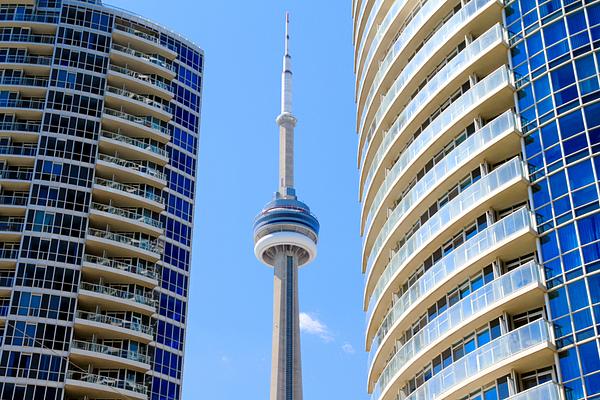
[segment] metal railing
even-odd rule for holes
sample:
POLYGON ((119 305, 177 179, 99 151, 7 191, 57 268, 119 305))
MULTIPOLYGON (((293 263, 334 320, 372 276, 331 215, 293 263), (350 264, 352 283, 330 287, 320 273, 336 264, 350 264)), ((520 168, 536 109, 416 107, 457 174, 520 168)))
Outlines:
POLYGON ((0 243, 0 259, 7 260, 14 260, 18 258, 20 247, 20 243, 0 243))
POLYGON ((18 42, 40 44, 54 44, 55 40, 55 35, 33 34, 22 34, 4 33, 0 35, 0 41, 13 42, 18 42))
POLYGON ((154 307, 156 306, 156 300, 152 297, 147 294, 143 293, 137 293, 114 288, 112 287, 98 284, 94 284, 87 282, 80 282, 80 289, 125 300, 133 301, 140 304, 149 306, 154 307))
POLYGON ((101 344, 78 340, 71 341, 72 348, 90 352, 99 353, 105 355, 121 358, 142 363, 149 364, 151 360, 150 356, 134 351, 114 347, 101 344))
POLYGON ((131 99, 143 104, 144 104, 168 113, 171 113, 171 107, 167 102, 167 104, 156 101, 151 99, 147 96, 137 94, 127 90, 111 86, 107 86, 107 92, 108 92, 131 99))
POLYGON ((30 181, 33 176, 33 171, 30 167, 26 170, 0 170, 0 179, 11 180, 19 180, 30 181))
POLYGON ((146 33, 128 26, 122 25, 124 24, 115 23, 114 27, 117 30, 134 35, 154 43, 156 44, 160 44, 160 38, 157 36, 146 33))
POLYGON ((101 135, 106 138, 114 140, 137 147, 143 150, 148 151, 165 158, 168 158, 168 151, 156 141, 148 140, 142 140, 134 138, 117 133, 105 130, 101 130, 101 135))
POLYGON ((134 233, 127 234, 108 231, 92 228, 88 228, 88 235, 91 236, 106 239, 148 251, 160 254, 164 247, 163 242, 157 239, 140 239, 136 238, 134 233))
POLYGON ((151 55, 128 47, 113 43, 112 48, 117 51, 122 52, 147 61, 151 63, 175 73, 175 67, 167 61, 165 57, 155 54, 151 55))
POLYGON ((118 190, 126 193, 129 195, 133 195, 137 196, 156 202, 160 204, 164 204, 165 202, 164 198, 160 195, 144 189, 138 185, 132 184, 126 184, 119 182, 102 178, 97 177, 95 180, 95 184, 109 188, 118 190))
POLYGON ((32 55, 0 55, 0 63, 16 64, 20 64, 41 65, 47 66, 51 65, 52 61, 52 56, 32 55))
POLYGON ((142 333, 148 335, 153 336, 154 332, 154 328, 148 325, 145 325, 139 322, 130 321, 123 319, 114 317, 107 315, 97 313, 82 311, 77 311, 76 317, 83 320, 101 323, 117 327, 131 330, 142 333))
POLYGON ((154 264, 148 265, 130 258, 127 263, 124 259, 120 260, 103 257, 100 257, 86 254, 84 257, 84 262, 86 262, 103 266, 138 275, 152 279, 158 279, 158 267, 154 264))
POLYGON ((101 153, 98 155, 98 159, 104 161, 124 167, 129 169, 134 170, 152 177, 156 178, 160 180, 165 181, 167 177, 166 173, 159 170, 157 165, 153 163, 149 162, 145 160, 140 160, 134 161, 126 160, 116 157, 101 153))
POLYGON ((37 121, 26 121, 24 122, 4 122, 0 123, 0 131, 7 131, 28 132, 33 132, 38 133, 41 127, 41 123, 37 121))
POLYGON ((10 232, 10 233, 17 232, 22 233, 25 220, 25 217, 0 217, 0 232, 5 232, 3 233, 10 232))
POLYGON ((30 22, 47 23, 54 24, 58 22, 58 14, 54 13, 50 14, 50 13, 39 12, 31 14, 16 13, 5 14, 7 13, 0 14, 0 21, 30 22))
POLYGON ((168 128, 164 122, 156 118, 149 116, 137 116, 126 113, 125 112, 108 108, 105 108, 104 111, 105 114, 120 118, 136 124, 142 125, 148 128, 156 130, 165 135, 169 134, 168 128))
POLYGON ((98 211, 108 213, 131 220, 136 222, 140 222, 151 226, 157 228, 162 229, 163 225, 160 221, 153 218, 133 211, 104 204, 95 202, 92 201, 91 208, 98 211))
POLYGON ((155 77, 137 72, 124 67, 122 67, 115 65, 110 65, 109 69, 115 72, 123 74, 144 82, 149 83, 161 89, 171 92, 171 88, 169 84, 160 80, 156 79, 155 77))
POLYGON ((24 145, 0 145, 0 155, 8 155, 29 156, 35 156, 37 152, 37 145, 31 144, 26 144, 24 145))
POLYGON ((33 109, 40 110, 44 108, 45 102, 45 98, 36 98, 34 99, 4 99, 0 100, 0 107, 5 108, 20 108, 33 109))
POLYGON ((10 271, 2 270, 0 272, 0 287, 5 288, 12 288, 14 284, 15 278, 15 271, 13 270, 10 271))
POLYGON ((560 386, 556 383, 552 381, 549 381, 522 392, 516 394, 508 398, 507 400, 560 400, 561 398, 560 392, 561 392, 560 386))
POLYGON ((49 82, 48 78, 32 77, 14 77, 4 76, 0 78, 0 85, 13 86, 22 86, 43 87, 47 87, 49 82))
POLYGON ((120 380, 115 378, 85 372, 71 371, 67 371, 66 378, 71 380, 82 381, 82 382, 100 385, 118 389, 126 390, 146 395, 148 391, 147 387, 145 385, 134 382, 124 380, 120 380))

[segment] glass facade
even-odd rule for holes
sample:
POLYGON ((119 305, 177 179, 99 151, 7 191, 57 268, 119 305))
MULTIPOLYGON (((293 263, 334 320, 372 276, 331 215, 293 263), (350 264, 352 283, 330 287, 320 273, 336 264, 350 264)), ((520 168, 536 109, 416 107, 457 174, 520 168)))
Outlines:
POLYGON ((600 399, 600 1, 550 0, 353 0, 359 180, 363 244, 361 266, 365 275, 366 349, 369 354, 367 390, 373 400, 435 399, 486 400, 521 399, 600 399))
POLYGON ((56 0, 0 1, 0 260, 0 399, 180 399, 186 322, 204 53, 195 44, 141 17, 102 5, 101 1, 56 0))

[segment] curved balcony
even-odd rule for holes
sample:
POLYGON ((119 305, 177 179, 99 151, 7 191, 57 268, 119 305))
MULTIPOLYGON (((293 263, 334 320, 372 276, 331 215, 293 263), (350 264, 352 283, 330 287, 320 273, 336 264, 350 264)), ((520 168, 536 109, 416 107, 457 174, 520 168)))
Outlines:
POLYGON ((5 241, 15 241, 19 240, 22 234, 24 226, 25 217, 14 217, 11 216, 7 217, 0 217, 0 240, 5 241))
POLYGON ((17 167, 16 169, 8 169, 0 170, 0 187, 2 190, 21 191, 25 191, 29 189, 33 176, 33 172, 32 168, 21 168, 17 167))
POLYGON ((163 227, 162 222, 147 215, 126 209, 102 203, 92 202, 90 207, 91 213, 90 218, 92 222, 96 222, 102 225, 109 225, 114 229, 121 231, 134 231, 138 230, 142 232, 158 236, 163 235, 163 227))
POLYGON ((162 171, 162 167, 145 160, 138 160, 132 161, 109 155, 100 153, 97 159, 97 168, 100 173, 106 173, 112 176, 117 176, 128 182, 137 182, 150 184, 161 188, 166 186, 166 174, 162 171))
POLYGON ((135 254, 141 258, 159 261, 164 245, 162 241, 157 239, 148 239, 142 238, 140 234, 136 234, 128 232, 124 233, 120 233, 92 228, 88 228, 87 243, 90 248, 98 248, 98 250, 109 250, 112 255, 126 257, 135 254))
POLYGON ((561 400, 561 389, 559 385, 554 382, 550 381, 527 390, 510 397, 506 400, 541 400, 539 399, 548 400, 561 400))
POLYGON ((51 63, 52 65, 52 56, 46 55, 0 55, 0 65, 5 69, 22 70, 28 73, 36 75, 40 74, 45 75, 49 74, 51 63))
POLYGON ((162 44, 158 35, 159 34, 151 34, 121 23, 116 22, 113 31, 113 40, 134 46, 137 49, 145 53, 157 53, 173 61, 177 56, 176 48, 172 48, 167 44, 162 44))
POLYGON ((28 166, 33 167, 35 159, 37 152, 37 145, 31 144, 14 144, 10 145, 0 145, 0 160, 10 162, 11 165, 16 166, 28 166))
POLYGON ((111 377, 70 370, 66 375, 65 389, 69 394, 73 394, 78 396, 96 398, 107 398, 125 400, 136 399, 147 400, 148 396, 148 391, 146 386, 138 383, 116 379, 111 377))
MULTIPOLYGON (((538 320, 506 334, 466 355, 462 358, 444 369, 405 398, 405 400, 422 400, 460 398, 471 391, 495 378, 508 374, 511 370, 526 371, 554 361, 554 347, 550 324, 544 320, 538 320)), ((385 399, 390 396, 373 393, 372 399, 385 399)))
MULTIPOLYGON (((390 276, 400 271, 402 267, 418 253, 432 247, 440 246, 448 239, 442 233, 465 221, 476 217, 487 210, 507 206, 526 198, 527 194, 528 183, 523 163, 519 158, 515 157, 475 182, 442 207, 424 223, 420 227, 392 257, 381 276, 385 280, 384 276, 390 276)), ((409 228, 403 230, 398 227, 403 223, 410 224, 419 217, 419 212, 411 221, 405 222, 409 216, 416 214, 412 212, 415 207, 423 204, 419 197, 410 195, 404 198, 388 219, 378 235, 367 263, 367 282, 366 293, 369 294, 376 274, 386 249, 392 250, 390 244, 409 228)))
POLYGON ((100 136, 100 151, 116 151, 128 158, 148 158, 152 161, 163 166, 167 164, 169 159, 168 151, 162 143, 148 139, 140 139, 134 138, 115 132, 103 130, 100 136))
POLYGON ((27 99, 4 99, 0 100, 0 113, 14 114, 23 119, 41 119, 45 103, 45 98, 31 98, 27 99))
POLYGON ((137 341, 143 341, 149 344, 153 339, 154 331, 153 327, 144 324, 140 322, 132 321, 98 313, 77 310, 75 320, 75 330, 83 335, 88 336, 94 335, 114 339, 129 339, 137 341))
POLYGON ((20 248, 20 242, 0 242, 0 267, 5 268, 12 267, 16 265, 16 260, 18 259, 20 248))
MULTIPOLYGON (((381 0, 375 0, 370 8, 366 22, 362 24, 365 14, 367 3, 373 2, 370 0, 364 0, 360 10, 358 19, 355 20, 356 23, 355 52, 354 56, 355 62, 354 68, 356 72, 360 70, 365 46, 367 39, 371 39, 373 41, 372 29, 376 22, 377 28, 375 34, 379 32, 379 27, 389 11, 390 7, 394 7, 394 3, 399 1, 381 0), (387 7, 382 14, 382 5, 387 2, 388 7, 387 7)), ((406 4, 406 0, 400 0, 406 4)))
POLYGON ((110 65, 108 71, 108 82, 117 86, 126 86, 135 91, 141 93, 146 93, 158 96, 167 100, 171 100, 175 95, 171 92, 170 84, 161 80, 150 74, 143 74, 132 70, 128 68, 115 65, 110 65))
POLYGON ((18 194, 6 195, 0 195, 0 215, 5 216, 10 216, 25 215, 26 207, 28 203, 29 196, 29 192, 22 192, 18 194))
MULTIPOLYGON (((417 118, 419 114, 431 114, 431 108, 438 106, 429 104, 437 98, 447 98, 457 86, 467 80, 469 75, 475 72, 480 76, 484 76, 490 73, 490 69, 501 65, 505 59, 508 45, 505 32, 500 25, 496 25, 467 46, 434 75, 422 88, 415 87, 420 81, 411 80, 413 74, 418 73, 422 75, 424 71, 403 70, 381 101, 370 125, 365 141, 365 145, 362 149, 364 158, 374 136, 382 127, 383 122, 400 111, 396 120, 406 120, 401 123, 407 128, 411 119, 417 118), (410 93, 418 93, 409 100, 410 93), (408 103, 402 105, 408 99, 408 103)), ((361 196, 369 190, 361 186, 361 196)), ((361 174, 361 184, 365 182, 363 170, 361 174)), ((372 177, 373 172, 370 168, 368 176, 372 177)), ((361 128, 361 141, 364 132, 361 128)), ((474 4, 480 0, 473 0, 474 4)), ((415 65, 409 63, 409 67, 415 65)), ((370 182, 369 178, 365 179, 370 182)))
POLYGON ((102 257, 86 254, 84 256, 82 270, 85 275, 97 279, 101 277, 125 283, 132 283, 140 285, 145 285, 153 288, 158 286, 159 269, 156 264, 146 262, 131 258, 112 258, 102 257))
POLYGON ((156 139, 157 140, 166 143, 170 138, 169 130, 165 122, 151 116, 138 116, 126 113, 125 112, 108 108, 105 108, 102 116, 103 122, 103 127, 118 131, 123 130, 130 130, 138 135, 156 139))
POLYGON ((432 358, 464 333, 469 331, 506 312, 519 312, 528 306, 537 307, 544 303, 545 284, 541 272, 541 268, 536 262, 530 262, 498 278, 467 296, 438 316, 399 348, 384 368, 373 388, 374 379, 381 369, 382 355, 391 350, 393 343, 381 347, 397 331, 403 315, 390 313, 380 328, 374 340, 370 355, 369 390, 379 394, 392 382, 402 382, 418 372, 417 367, 423 364, 420 360, 432 358), (393 321, 392 316, 399 317, 393 321))
POLYGON ((151 315, 156 312, 156 300, 147 293, 138 293, 122 290, 107 286, 85 282, 81 282, 79 288, 79 300, 82 304, 88 302, 94 306, 101 305, 103 309, 110 311, 126 311, 139 312, 151 315))
POLYGON ((51 33, 56 32, 57 24, 59 20, 59 14, 55 12, 53 13, 37 11, 38 12, 25 14, 26 13, 15 12, 11 14, 4 14, 0 15, 0 27, 4 28, 13 27, 34 28, 36 32, 51 33))
MULTIPOLYGON (((388 293, 387 297, 390 301, 392 307, 386 311, 381 308, 382 302, 379 297, 383 295, 384 283, 376 287, 369 305, 367 316, 367 350, 371 350, 371 340, 374 340, 375 330, 389 330, 396 322, 391 321, 409 320, 411 316, 421 315, 432 300, 434 294, 460 284, 459 280, 480 270, 497 258, 510 259, 526 254, 535 248, 535 242, 537 235, 532 213, 524 207, 492 225, 468 240, 436 263, 404 293, 397 299, 392 302, 392 296, 388 293), (378 328, 375 321, 382 321, 378 328)), ((379 339, 372 345, 379 346, 379 339)), ((389 282, 384 289, 389 289, 389 282)))
MULTIPOLYGON (((395 194, 408 184, 418 170, 427 160, 416 162, 414 155, 421 152, 425 144, 418 139, 403 153, 394 166, 387 174, 372 203, 366 221, 365 235, 363 243, 363 269, 370 254, 373 240, 372 236, 379 231, 374 228, 382 226, 389 228, 392 218, 396 221, 404 215, 417 203, 429 197, 439 197, 448 190, 452 183, 459 180, 467 171, 471 171, 483 162, 494 164, 506 159, 515 154, 516 149, 520 149, 520 136, 516 128, 516 118, 510 110, 489 123, 469 137, 449 153, 421 178, 415 184, 389 215, 384 215, 395 194)), ((428 204, 416 205, 420 210, 428 204)))
POLYGON ((165 57, 158 54, 149 54, 136 50, 132 48, 113 43, 111 50, 111 60, 119 64, 129 65, 137 71, 143 73, 155 73, 168 79, 172 79, 176 77, 175 67, 165 57))
POLYGON ((0 297, 6 297, 10 296, 12 288, 13 288, 15 280, 15 270, 6 270, 2 269, 0 272, 0 297))
MULTIPOLYGON (((474 120, 478 115, 485 116, 493 116, 506 111, 513 97, 514 89, 510 72, 506 66, 503 66, 479 82, 465 93, 456 101, 451 104, 423 130, 415 142, 419 142, 422 146, 430 145, 439 140, 445 141, 449 137, 453 137, 461 131, 465 122, 474 120)), ((404 145, 399 139, 407 126, 397 119, 384 136, 372 161, 369 169, 379 170, 382 164, 391 164, 396 154, 400 153, 404 145)), ((364 232, 364 221, 364 213, 361 222, 361 232, 364 232)), ((365 158, 361 171, 365 169, 367 160, 365 158)))
POLYGON ((151 360, 150 356, 126 349, 122 349, 92 342, 77 340, 72 340, 70 349, 71 351, 70 359, 75 363, 88 363, 93 359, 93 365, 98 368, 130 368, 144 372, 149 371, 151 360))
POLYGON ((152 99, 147 95, 141 95, 125 89, 112 86, 107 86, 105 92, 107 107, 119 107, 123 106, 128 108, 131 112, 141 114, 148 113, 153 117, 158 118, 167 122, 172 119, 171 107, 168 101, 157 101, 152 99))
POLYGON ((41 98, 46 93, 49 81, 47 77, 11 77, 5 76, 0 78, 0 89, 9 91, 18 92, 24 96, 29 96, 41 98))
POLYGON ((53 50, 55 41, 55 35, 37 34, 4 33, 0 35, 0 41, 3 47, 25 47, 31 52, 36 53, 40 53, 44 52, 48 54, 51 54, 53 50))
POLYGON ((122 183, 117 181, 96 177, 94 182, 93 193, 95 199, 106 202, 113 201, 123 205, 138 206, 142 204, 146 207, 155 211, 160 212, 164 210, 165 206, 165 202, 163 197, 155 191, 143 184, 122 183))

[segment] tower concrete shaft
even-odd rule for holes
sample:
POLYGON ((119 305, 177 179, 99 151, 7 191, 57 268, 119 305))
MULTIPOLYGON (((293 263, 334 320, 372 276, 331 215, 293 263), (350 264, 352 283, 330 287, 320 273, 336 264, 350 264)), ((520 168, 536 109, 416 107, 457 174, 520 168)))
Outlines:
POLYGON ((298 290, 298 257, 296 253, 297 249, 289 246, 279 246, 275 249, 274 282, 273 332, 272 343, 272 356, 271 389, 270 400, 302 400, 303 395, 302 386, 301 356, 300 347, 299 307, 298 290))

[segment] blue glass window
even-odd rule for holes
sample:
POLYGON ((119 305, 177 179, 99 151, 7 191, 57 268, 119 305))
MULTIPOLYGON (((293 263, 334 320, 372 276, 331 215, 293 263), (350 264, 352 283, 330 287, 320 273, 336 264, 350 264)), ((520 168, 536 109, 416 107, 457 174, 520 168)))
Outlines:
POLYGON ((590 373, 595 371, 600 370, 600 357, 598 351, 598 345, 596 341, 592 341, 579 346, 579 353, 581 361, 581 366, 584 374, 590 373))
POLYGON ((569 298, 571 306, 571 310, 575 311, 587 306, 588 304, 588 300, 586 287, 584 278, 574 282, 573 282, 568 285, 569 298))

